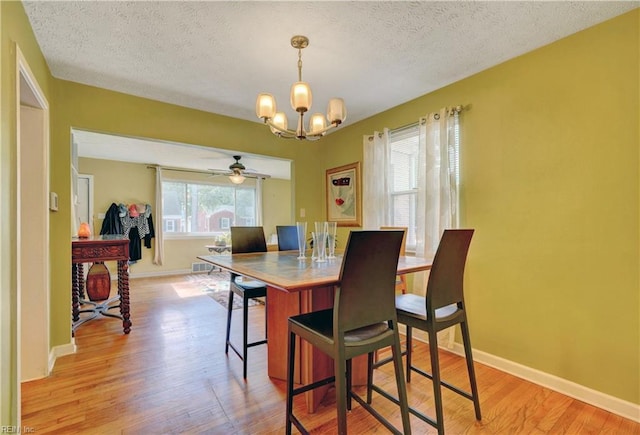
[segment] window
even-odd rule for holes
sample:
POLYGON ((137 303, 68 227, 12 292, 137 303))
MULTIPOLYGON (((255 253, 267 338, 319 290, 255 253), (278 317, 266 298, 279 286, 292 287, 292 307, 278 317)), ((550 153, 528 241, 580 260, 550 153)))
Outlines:
MULTIPOLYGON (((419 156, 420 140, 420 129, 417 123, 410 126, 389 132, 390 163, 391 167, 389 192, 391 212, 391 225, 407 227, 407 251, 414 251, 416 247, 416 238, 418 195, 418 171, 420 158, 426 160, 426 170, 424 183, 427 197, 440 196, 428 190, 438 188, 441 184, 441 171, 442 167, 440 159, 441 153, 430 151, 435 154, 431 159, 426 156, 419 156)), ((456 193, 460 182, 460 167, 459 150, 460 142, 459 125, 456 117, 455 121, 448 124, 447 133, 442 133, 438 130, 433 131, 440 147, 447 147, 448 161, 443 163, 448 166, 449 175, 451 184, 455 184, 454 189, 456 193), (448 134, 447 139, 439 136, 444 134, 448 134)), ((457 202, 457 194, 450 201, 457 202)), ((427 207, 431 203, 427 200, 427 207)))
POLYGON ((230 219, 226 217, 221 217, 220 220, 220 228, 223 229, 230 229, 231 223, 230 219))
POLYGON ((204 183, 173 181, 162 181, 163 197, 163 227, 167 235, 222 235, 229 231, 230 226, 234 225, 245 226, 254 226, 256 221, 256 189, 250 186, 246 187, 208 184, 204 183))
POLYGON ((415 250, 416 242, 416 231, 418 155, 419 132, 417 124, 389 132, 390 159, 391 169, 389 188, 392 226, 407 227, 407 251, 415 250))

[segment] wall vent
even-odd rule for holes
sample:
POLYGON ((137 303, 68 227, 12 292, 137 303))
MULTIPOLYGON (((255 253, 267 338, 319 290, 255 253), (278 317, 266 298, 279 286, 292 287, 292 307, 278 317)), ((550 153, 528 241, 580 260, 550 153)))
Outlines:
POLYGON ((212 268, 214 266, 210 264, 205 262, 198 262, 196 263, 192 263, 192 267, 191 272, 194 273, 205 272, 209 272, 212 268))

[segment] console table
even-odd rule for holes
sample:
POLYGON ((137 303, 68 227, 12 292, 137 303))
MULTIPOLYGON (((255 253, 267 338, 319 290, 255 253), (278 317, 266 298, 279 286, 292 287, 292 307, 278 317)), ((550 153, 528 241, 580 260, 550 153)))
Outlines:
POLYGON ((131 328, 129 290, 128 264, 129 256, 129 240, 121 235, 105 235, 82 239, 73 239, 72 244, 72 333, 79 326, 89 320, 102 316, 114 317, 122 319, 124 333, 128 334, 131 328), (106 261, 117 261, 118 285, 118 294, 114 297, 100 303, 85 300, 84 289, 85 285, 84 274, 84 263, 102 263, 106 261), (110 314, 108 310, 120 307, 120 315, 110 314), (80 319, 80 313, 92 313, 87 317, 80 319), (81 309, 81 305, 92 307, 81 309), (119 304, 115 304, 118 300, 119 304))

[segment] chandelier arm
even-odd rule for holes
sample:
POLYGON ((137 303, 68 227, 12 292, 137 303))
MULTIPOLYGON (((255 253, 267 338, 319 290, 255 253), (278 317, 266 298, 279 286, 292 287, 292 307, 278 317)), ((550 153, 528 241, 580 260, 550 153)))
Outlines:
POLYGON ((264 123, 281 133, 279 136, 283 138, 295 138, 298 136, 297 135, 296 131, 285 129, 283 129, 276 125, 268 118, 264 118, 264 123))
POLYGON ((313 133, 308 133, 306 137, 321 136, 326 132, 330 130, 339 126, 339 123, 335 122, 333 122, 321 130, 317 131, 313 133))

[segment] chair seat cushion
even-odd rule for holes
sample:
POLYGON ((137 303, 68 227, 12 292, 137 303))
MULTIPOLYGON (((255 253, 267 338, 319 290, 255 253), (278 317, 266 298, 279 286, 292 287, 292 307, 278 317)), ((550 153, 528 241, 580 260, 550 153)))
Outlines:
MULTIPOLYGON (((328 343, 332 343, 334 339, 333 332, 333 309, 327 309, 290 317, 289 321, 296 324, 309 332, 319 335, 328 343)), ((345 332, 345 346, 356 345, 361 342, 375 338, 385 333, 390 330, 386 322, 382 322, 345 332)))
MULTIPOLYGON (((408 294, 410 293, 396 296, 396 310, 402 314, 424 320, 426 320, 426 298, 415 294, 408 294)), ((435 310, 435 315, 436 319, 440 319, 445 318, 454 314, 459 310, 456 304, 452 304, 435 310)))
POLYGON ((236 294, 246 299, 266 297, 267 293, 267 288, 265 283, 260 281, 255 280, 251 280, 239 281, 231 281, 230 289, 236 294))
POLYGON ((237 286, 246 289, 253 289, 257 288, 266 287, 266 285, 264 282, 256 280, 250 280, 246 279, 241 281, 236 279, 235 283, 237 286))

